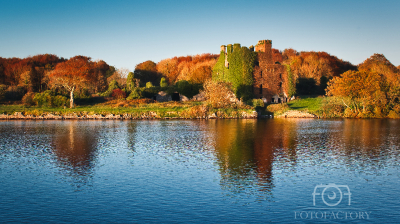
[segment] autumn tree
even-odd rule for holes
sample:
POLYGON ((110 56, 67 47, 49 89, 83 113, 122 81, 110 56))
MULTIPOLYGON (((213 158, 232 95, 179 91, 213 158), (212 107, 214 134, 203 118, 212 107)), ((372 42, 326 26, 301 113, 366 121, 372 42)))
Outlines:
POLYGON ((374 54, 369 58, 359 65, 358 66, 359 71, 372 72, 376 73, 380 75, 385 78, 386 82, 386 95, 388 102, 387 107, 394 107, 400 100, 400 73, 399 69, 394 66, 389 60, 387 60, 385 56, 381 54, 374 54))
POLYGON ((177 57, 166 59, 159 62, 156 67, 158 72, 162 74, 167 80, 171 85, 178 81, 185 80, 194 83, 201 84, 212 77, 212 69, 216 62, 219 55, 211 54, 201 54, 199 55, 191 56, 177 57))
POLYGON ((209 80, 205 82, 203 86, 204 90, 201 92, 204 94, 207 101, 209 103, 215 108, 221 108, 230 106, 233 103, 237 101, 237 100, 230 84, 222 81, 217 81, 209 80))
POLYGON ((114 80, 118 82, 118 83, 121 87, 125 87, 126 85, 127 77, 130 71, 126 68, 119 68, 121 69, 116 69, 112 76, 108 77, 107 79, 109 83, 114 80))
POLYGON ((156 63, 155 63, 152 61, 149 60, 136 65, 134 72, 136 78, 137 77, 143 83, 151 82, 154 83, 160 83, 161 78, 161 74, 157 72, 156 63))
POLYGON ((327 90, 327 95, 341 97, 343 103, 347 108, 356 113, 365 112, 368 107, 380 107, 386 104, 385 91, 384 87, 385 83, 384 77, 375 72, 359 71, 350 71, 343 73, 340 77, 336 77, 329 82, 327 90))
POLYGON ((105 91, 107 88, 107 71, 109 71, 110 67, 107 63, 102 60, 98 60, 93 63, 94 69, 93 67, 94 82, 92 83, 92 87, 96 93, 105 91))
POLYGON ((57 64, 53 72, 52 71, 49 77, 50 79, 50 84, 53 86, 59 86, 64 88, 70 92, 70 108, 73 108, 74 104, 74 93, 77 88, 82 88, 87 86, 94 81, 93 70, 93 64, 89 57, 81 56, 76 56, 71 58, 67 61, 57 64))
POLYGON ((179 74, 178 65, 179 65, 179 61, 177 57, 173 58, 170 58, 162 60, 161 61, 157 63, 156 68, 158 72, 162 74, 166 78, 169 83, 174 84, 176 81, 179 74))

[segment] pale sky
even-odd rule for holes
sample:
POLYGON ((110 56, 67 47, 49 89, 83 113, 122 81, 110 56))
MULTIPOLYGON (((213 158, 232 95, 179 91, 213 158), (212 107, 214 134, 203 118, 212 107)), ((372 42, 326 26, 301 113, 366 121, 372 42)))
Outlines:
POLYGON ((207 53, 218 54, 221 45, 239 43, 243 46, 255 45, 258 40, 269 39, 273 40, 273 47, 282 50, 292 48, 298 51, 324 51, 357 65, 375 53, 384 54, 395 66, 400 65, 400 18, 399 14, 400 4, 399 0, 361 1, 306 1, 254 1, 250 0, 236 1, 219 1, 215 0, 189 1, 129 1, 115 0, 111 1, 99 0, 90 1, 36 0, 0 0, 1 9, 0 18, 0 57, 24 57, 48 53, 68 58, 78 55, 90 56, 93 60, 100 59, 118 68, 126 68, 133 70, 136 64, 149 60, 156 62, 166 58, 207 53))

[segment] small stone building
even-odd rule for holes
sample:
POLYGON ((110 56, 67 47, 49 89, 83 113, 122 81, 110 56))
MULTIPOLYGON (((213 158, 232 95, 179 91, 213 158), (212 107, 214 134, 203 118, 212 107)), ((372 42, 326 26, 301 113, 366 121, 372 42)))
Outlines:
POLYGON ((155 96, 155 100, 158 102, 165 102, 172 101, 172 99, 171 95, 170 95, 163 91, 161 91, 155 96))

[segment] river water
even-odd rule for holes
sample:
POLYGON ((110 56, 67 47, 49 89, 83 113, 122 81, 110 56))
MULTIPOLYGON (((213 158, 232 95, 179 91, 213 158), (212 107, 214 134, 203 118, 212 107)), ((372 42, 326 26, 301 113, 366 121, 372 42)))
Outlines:
POLYGON ((261 120, 193 120, 93 121, 0 121, 0 222, 53 223, 150 223, 154 222, 169 223, 262 223, 271 222, 294 223, 335 223, 339 222, 374 223, 398 223, 400 219, 400 147, 400 120, 364 120, 280 119, 261 120))

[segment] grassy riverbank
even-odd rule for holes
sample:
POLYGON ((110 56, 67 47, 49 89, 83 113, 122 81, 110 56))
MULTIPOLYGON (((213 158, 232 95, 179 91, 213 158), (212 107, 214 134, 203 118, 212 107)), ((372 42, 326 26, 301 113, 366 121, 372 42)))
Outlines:
MULTIPOLYGON (((38 107, 34 106, 28 107, 21 104, 0 104, 0 114, 12 115, 21 111, 23 115, 44 116, 50 114, 61 116, 76 116, 101 115, 105 116, 110 114, 117 115, 128 115, 134 118, 148 117, 149 115, 158 118, 189 118, 208 117, 233 118, 238 118, 247 117, 257 109, 251 106, 237 106, 225 108, 213 108, 203 102, 195 102, 191 101, 185 102, 165 102, 161 103, 146 99, 141 100, 113 100, 100 103, 81 104, 73 108, 68 108, 38 107)), ((297 99, 286 104, 272 104, 256 110, 261 111, 265 115, 272 115, 277 116, 282 114, 289 110, 295 110, 307 112, 315 114, 322 108, 322 97, 305 96, 300 99, 297 99)))
POLYGON ((291 101, 287 103, 289 107, 291 110, 295 110, 304 111, 312 113, 317 113, 322 109, 323 103, 323 97, 313 96, 305 96, 301 98, 291 101))
POLYGON ((19 114, 30 117, 45 117, 48 115, 53 115, 74 118, 89 118, 94 116, 103 117, 110 115, 115 115, 126 119, 169 118, 257 118, 255 111, 261 112, 261 115, 272 115, 275 117, 305 117, 334 118, 400 118, 399 112, 392 111, 387 115, 379 115, 379 113, 349 113, 349 110, 339 103, 335 103, 334 99, 330 97, 314 96, 302 96, 297 99, 287 103, 277 104, 271 104, 263 106, 252 106, 244 105, 240 106, 236 105, 229 106, 222 108, 213 108, 209 103, 192 101, 184 102, 174 102, 174 101, 159 103, 149 99, 133 100, 112 100, 101 103, 81 104, 72 109, 66 108, 37 107, 35 106, 27 107, 22 104, 0 104, 0 115, 1 119, 8 119, 2 115, 12 115, 19 114))
POLYGON ((35 106, 27 107, 21 104, 7 105, 0 105, 0 114, 12 115, 21 112, 25 116, 29 115, 36 116, 44 116, 50 114, 60 116, 77 116, 79 117, 95 115, 100 115, 105 116, 111 114, 116 115, 127 116, 136 119, 152 117, 157 118, 208 118, 212 117, 225 118, 251 118, 255 107, 247 106, 235 106, 224 108, 214 108, 202 102, 168 102, 160 103, 149 100, 113 100, 103 103, 88 105, 78 105, 74 108, 60 108, 38 107, 35 106))
POLYGON ((294 111, 298 111, 310 113, 315 115, 320 116, 322 108, 323 108, 323 103, 325 98, 320 96, 302 96, 298 99, 294 100, 287 103, 279 104, 273 104, 267 105, 264 111, 263 112, 264 115, 271 115, 278 116, 284 114, 285 112, 293 110, 294 111))

